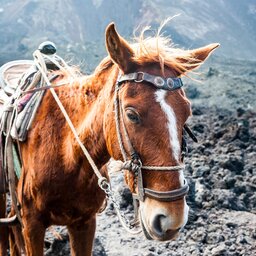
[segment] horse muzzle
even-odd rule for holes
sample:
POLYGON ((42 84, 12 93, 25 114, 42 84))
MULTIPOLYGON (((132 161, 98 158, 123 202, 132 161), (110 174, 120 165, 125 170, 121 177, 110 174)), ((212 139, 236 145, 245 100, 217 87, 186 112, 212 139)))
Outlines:
POLYGON ((188 206, 185 199, 181 199, 170 202, 163 202, 149 198, 146 198, 145 202, 140 202, 139 214, 141 226, 144 233, 147 239, 153 240, 164 241, 173 240, 177 238, 180 230, 186 225, 188 218, 189 207, 188 206))
POLYGON ((149 240, 168 241, 173 240, 177 238, 180 230, 180 228, 174 230, 170 229, 166 230, 165 229, 162 224, 167 217, 163 215, 158 215, 156 216, 155 216, 151 226, 147 225, 147 223, 143 220, 142 216, 140 219, 143 232, 146 238, 149 240))

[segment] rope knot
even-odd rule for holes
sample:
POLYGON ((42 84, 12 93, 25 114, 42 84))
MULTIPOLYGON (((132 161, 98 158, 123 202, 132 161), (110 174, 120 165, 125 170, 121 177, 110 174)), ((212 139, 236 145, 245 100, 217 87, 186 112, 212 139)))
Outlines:
POLYGON ((138 173, 142 166, 142 164, 140 160, 129 160, 125 162, 124 161, 122 168, 122 170, 127 170, 131 172, 136 176, 138 175, 138 173))

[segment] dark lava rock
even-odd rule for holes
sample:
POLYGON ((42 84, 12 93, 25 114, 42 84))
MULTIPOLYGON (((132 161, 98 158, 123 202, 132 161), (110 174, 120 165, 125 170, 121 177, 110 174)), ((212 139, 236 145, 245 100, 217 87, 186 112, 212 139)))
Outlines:
POLYGON ((217 76, 219 73, 219 71, 211 67, 208 69, 208 71, 206 75, 208 77, 217 76))
POLYGON ((221 163, 220 163, 222 167, 228 169, 233 172, 239 174, 243 170, 244 164, 243 159, 241 157, 233 155, 229 155, 227 160, 221 163))
POLYGON ((225 240, 224 236, 222 234, 215 232, 209 232, 211 233, 207 233, 207 235, 205 239, 206 243, 211 244, 217 244, 225 240))
POLYGON ((229 254, 227 249, 225 245, 226 244, 222 244, 218 245, 219 246, 213 248, 211 251, 211 255, 214 256, 228 256, 229 254))
POLYGON ((199 133, 203 133, 204 131, 204 125, 199 123, 200 124, 195 124, 193 127, 193 131, 195 131, 199 133))
POLYGON ((214 132, 213 136, 215 137, 213 138, 220 139, 222 137, 224 137, 222 136, 226 133, 226 129, 218 129, 218 130, 214 132))
POLYGON ((228 189, 229 189, 233 188, 236 182, 236 178, 232 175, 228 175, 224 177, 223 181, 225 182, 227 190, 228 189))
POLYGON ((189 99, 194 99, 199 97, 200 93, 197 88, 196 86, 190 85, 186 88, 186 94, 189 99))
POLYGON ((192 110, 193 117, 194 116, 199 116, 203 114, 203 113, 202 109, 198 107, 194 107, 192 110))
POLYGON ((47 250, 45 254, 47 256, 65 255, 70 255, 70 249, 68 239, 68 237, 63 237, 63 239, 62 240, 56 239, 53 242, 50 247, 51 248, 47 250))
POLYGON ((247 120, 241 120, 240 122, 239 120, 238 126, 239 124, 238 128, 237 133, 235 138, 237 138, 242 141, 244 142, 248 142, 250 138, 249 127, 249 121, 247 120))
POLYGON ((220 190, 216 189, 214 195, 216 199, 217 197, 217 205, 215 205, 219 208, 225 208, 239 211, 243 211, 247 209, 246 208, 244 204, 237 196, 237 195, 229 190, 222 189, 220 190))
POLYGON ((130 192, 129 188, 125 187, 127 188, 124 188, 124 189, 120 191, 121 198, 120 205, 121 209, 124 209, 131 205, 133 205, 133 200, 131 190, 130 192))
POLYGON ((234 229, 235 228, 239 225, 233 222, 229 222, 225 224, 227 225, 227 227, 234 229))
POLYGON ((240 117, 244 114, 245 114, 246 110, 240 107, 238 108, 237 108, 236 112, 237 110, 237 116, 240 117))
POLYGON ((97 236, 94 241, 93 252, 93 256, 107 256, 107 254, 99 238, 97 236))

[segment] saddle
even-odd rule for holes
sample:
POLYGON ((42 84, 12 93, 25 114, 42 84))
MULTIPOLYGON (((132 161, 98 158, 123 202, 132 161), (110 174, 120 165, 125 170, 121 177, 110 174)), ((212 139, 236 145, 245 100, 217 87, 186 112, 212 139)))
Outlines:
MULTIPOLYGON (((45 81, 42 76, 42 72, 38 60, 34 59, 35 60, 18 60, 9 62, 0 67, 0 193, 6 193, 10 187, 10 178, 12 183, 15 183, 15 179, 20 177, 21 167, 21 161, 19 151, 19 142, 23 142, 27 139, 27 135, 44 94, 45 81), (13 169, 15 173, 14 174, 10 173, 8 169, 13 169), (7 166, 11 164, 11 168, 7 166), (6 183, 8 179, 9 184, 6 183)), ((55 45, 49 42, 45 42, 39 46, 40 56, 53 55, 56 51, 55 45)), ((49 76, 52 70, 60 69, 54 63, 43 57, 43 60, 40 60, 45 69, 47 76, 49 76)), ((53 80, 53 78, 49 78, 49 80, 53 80)))

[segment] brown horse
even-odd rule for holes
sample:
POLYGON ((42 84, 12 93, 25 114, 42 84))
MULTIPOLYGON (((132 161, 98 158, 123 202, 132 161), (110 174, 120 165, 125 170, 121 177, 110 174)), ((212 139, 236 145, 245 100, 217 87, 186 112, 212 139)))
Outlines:
MULTIPOLYGON (((169 40, 160 36, 145 39, 141 38, 137 44, 130 44, 116 32, 114 24, 110 24, 106 31, 106 45, 109 55, 101 62, 92 75, 78 78, 72 84, 55 89, 73 123, 80 138, 98 167, 105 176, 105 165, 111 157, 117 160, 122 160, 122 150, 129 154, 131 147, 136 150, 136 155, 144 166, 154 166, 152 170, 142 169, 142 180, 145 191, 144 197, 140 202, 140 218, 146 237, 163 241, 173 239, 186 223, 188 215, 188 207, 183 194, 170 200, 160 199, 163 192, 168 191, 167 196, 174 196, 168 192, 179 191, 184 185, 184 177, 181 169, 182 163, 181 153, 182 133, 185 122, 191 113, 190 104, 180 86, 174 87, 181 84, 179 77, 199 66, 219 44, 213 44, 194 50, 182 50, 172 48, 169 40), (118 75, 122 75, 119 84, 118 111, 121 117, 119 131, 116 125, 115 110, 116 90, 118 75), (178 167, 176 171, 162 170, 162 166, 178 167), (118 131, 122 139, 118 141, 118 131), (135 79, 131 74, 138 74, 135 79)), ((66 225, 68 229, 72 255, 91 255, 96 223, 96 214, 102 205, 105 195, 98 185, 96 176, 69 128, 60 110, 49 91, 47 91, 33 123, 26 142, 21 144, 21 149, 23 162, 22 175, 18 184, 17 192, 20 205, 23 225, 22 233, 24 240, 26 255, 43 255, 45 229, 51 225, 66 225)), ((135 180, 135 176, 127 172, 126 179, 132 191, 138 194, 139 182, 135 180)), ((67 74, 62 73, 57 82, 68 79, 67 74)), ((11 254, 15 254, 13 247, 11 254)))

